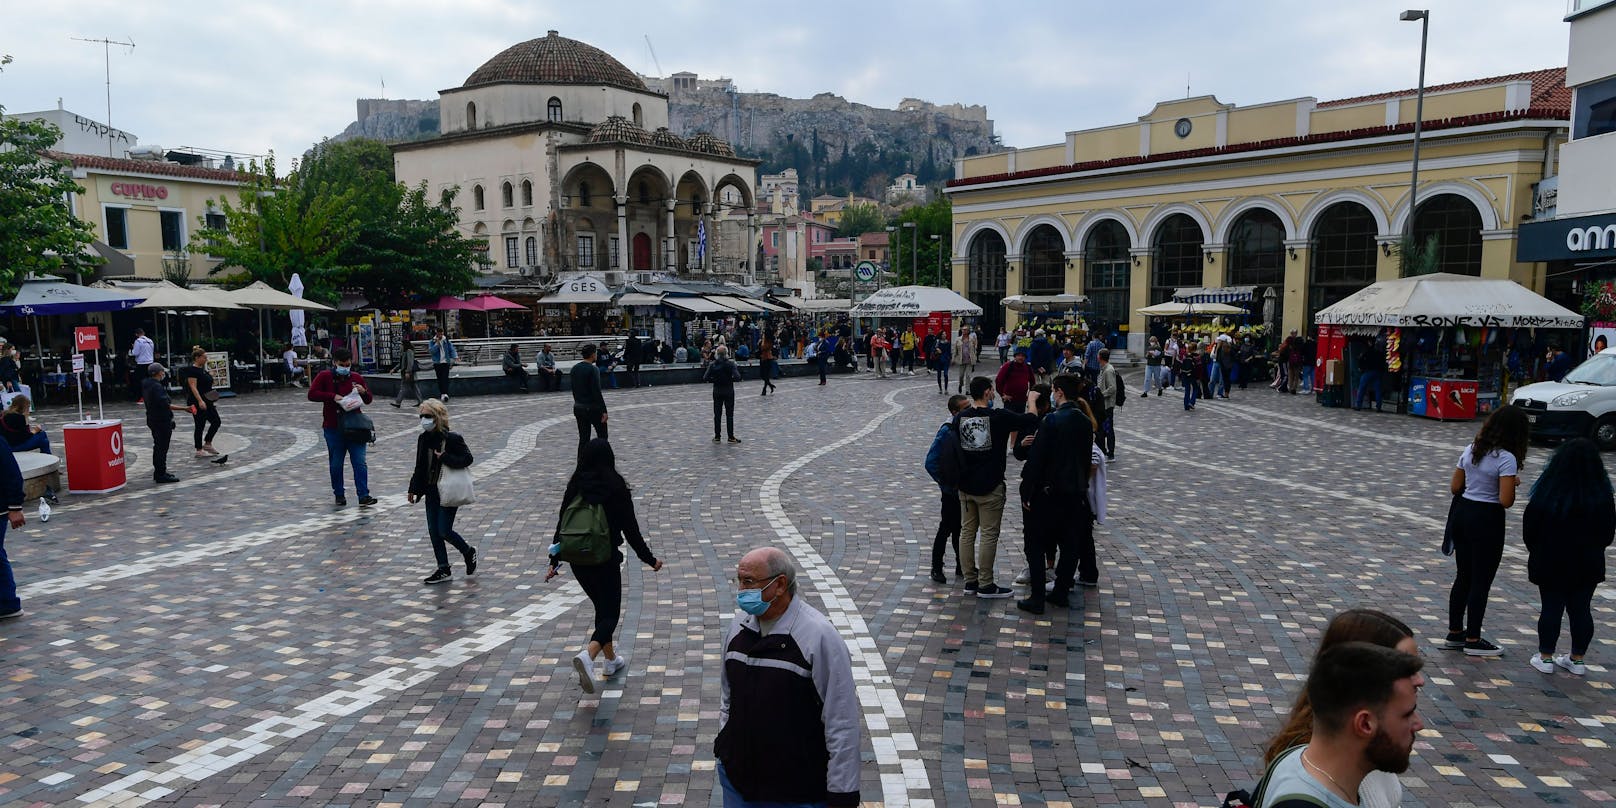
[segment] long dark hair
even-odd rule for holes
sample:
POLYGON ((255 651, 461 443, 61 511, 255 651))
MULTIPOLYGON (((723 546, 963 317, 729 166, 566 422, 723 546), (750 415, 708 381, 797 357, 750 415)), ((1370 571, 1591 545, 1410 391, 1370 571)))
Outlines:
POLYGON ((569 480, 564 501, 570 500, 575 494, 585 489, 597 489, 604 488, 608 490, 628 489, 628 484, 615 467, 615 455, 610 443, 604 438, 596 437, 587 442, 579 456, 577 465, 569 480))
POLYGON ((1525 411, 1512 404, 1497 408, 1486 420, 1471 445, 1472 465, 1477 465, 1488 454, 1497 448, 1513 454, 1518 464, 1524 464, 1530 436, 1530 426, 1525 411))
POLYGON ((1596 444, 1588 438, 1576 438, 1568 441, 1552 455, 1531 490, 1531 506, 1545 508, 1553 516, 1562 518, 1581 513, 1586 513, 1597 506, 1609 506, 1613 496, 1613 487, 1602 461, 1602 456, 1596 444))
MULTIPOLYGON (((1321 640, 1314 659, 1327 649, 1345 642, 1367 642, 1393 649, 1403 639, 1415 636, 1411 628, 1402 621, 1381 611, 1369 609, 1350 609, 1333 617, 1321 640)), ((1311 703, 1304 688, 1290 712, 1286 725, 1266 744, 1264 760, 1267 764, 1292 747, 1310 742, 1312 734, 1313 712, 1311 703)))

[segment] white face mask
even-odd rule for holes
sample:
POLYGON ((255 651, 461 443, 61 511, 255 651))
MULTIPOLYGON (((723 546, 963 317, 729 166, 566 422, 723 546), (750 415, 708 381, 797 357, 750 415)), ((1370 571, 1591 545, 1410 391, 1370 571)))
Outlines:
POLYGON ((420 420, 421 424, 421 428, 423 432, 428 432, 435 428, 436 422, 434 418, 426 416, 422 416, 420 420))

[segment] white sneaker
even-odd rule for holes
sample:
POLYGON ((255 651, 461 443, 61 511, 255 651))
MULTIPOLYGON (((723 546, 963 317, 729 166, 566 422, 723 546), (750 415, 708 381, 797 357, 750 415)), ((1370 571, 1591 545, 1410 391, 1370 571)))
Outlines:
POLYGON ((1019 584, 1027 584, 1030 580, 1030 570, 1024 570, 1015 578, 1014 583, 1019 584))
POLYGON ((1529 658, 1530 665, 1539 672, 1545 674, 1553 674, 1556 665, 1552 659, 1544 659, 1540 654, 1534 653, 1529 658))
POLYGON ((627 659, 625 655, 618 654, 616 658, 605 660, 603 667, 604 678, 609 678, 615 676, 625 668, 627 664, 627 659))
POLYGON ((578 678, 581 689, 587 694, 594 694, 595 687, 592 661, 588 655, 587 651, 582 651, 573 658, 573 666, 578 678))
POLYGON ((1559 654, 1554 656, 1552 661, 1554 665, 1562 668, 1573 675, 1582 676, 1586 675, 1586 667, 1582 661, 1575 661, 1570 658, 1568 654, 1559 654))

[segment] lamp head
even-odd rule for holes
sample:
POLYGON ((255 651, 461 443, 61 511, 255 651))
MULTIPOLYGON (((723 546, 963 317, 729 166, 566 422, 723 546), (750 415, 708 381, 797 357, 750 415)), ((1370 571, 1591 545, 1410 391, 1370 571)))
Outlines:
POLYGON ((1418 21, 1427 19, 1428 15, 1428 10, 1406 10, 1400 14, 1399 19, 1402 21, 1418 21))

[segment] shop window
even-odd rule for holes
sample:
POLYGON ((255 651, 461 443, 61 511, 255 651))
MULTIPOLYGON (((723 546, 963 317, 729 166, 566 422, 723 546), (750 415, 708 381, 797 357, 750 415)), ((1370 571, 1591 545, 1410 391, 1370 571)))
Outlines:
POLYGON ((107 244, 112 248, 125 250, 129 249, 128 228, 127 219, 128 209, 120 207, 104 207, 104 216, 106 224, 105 237, 107 244))
POLYGON ((467 129, 475 130, 478 126, 477 117, 477 110, 475 102, 468 102, 466 105, 466 115, 467 129))
POLYGON ((995 334, 1000 324, 1002 307, 1000 302, 1006 294, 1007 276, 1007 249, 1005 241, 997 232, 989 230, 980 233, 973 237, 968 248, 967 297, 984 310, 980 323, 984 335, 995 334))
POLYGON ((1482 247, 1481 229, 1482 220, 1479 212, 1471 201, 1455 194, 1440 194, 1420 203, 1416 211, 1413 226, 1413 242, 1423 248, 1435 236, 1437 256, 1436 271, 1441 272, 1479 276, 1481 271, 1482 247))
POLYGON ((1285 266, 1284 227, 1276 214, 1264 209, 1254 209, 1241 214, 1229 232, 1227 284, 1237 286, 1275 286, 1283 284, 1285 266))
POLYGON ((594 247, 595 243, 594 236, 590 234, 579 234, 577 238, 577 263, 580 268, 594 268, 594 247))
POLYGON ((1084 239, 1085 265, 1084 293, 1089 299, 1089 307, 1099 319, 1115 323, 1127 322, 1131 271, 1130 251, 1131 245, 1126 229, 1117 220, 1105 220, 1095 225, 1084 239))
POLYGON ((1157 228, 1154 239, 1154 255, 1149 303, 1154 304, 1170 301, 1175 290, 1182 287, 1196 287, 1203 284, 1203 233, 1196 221, 1184 213, 1171 215, 1157 228))
POLYGON ((609 239, 609 268, 616 269, 620 267, 620 242, 618 236, 611 236, 609 239))
POLYGON ((533 202, 533 188, 531 180, 523 180, 521 186, 521 191, 522 205, 525 207, 532 206, 533 202))
POLYGON ((1362 205, 1354 202, 1339 202, 1322 211, 1310 235, 1310 255, 1308 317, 1374 283, 1376 274, 1378 226, 1371 212, 1362 205))
POLYGON ((1060 231, 1050 225, 1045 224, 1036 226, 1028 237, 1023 250, 1025 256, 1024 269, 1023 294, 1058 294, 1064 291, 1065 245, 1060 231))
POLYGON ((536 266, 538 263, 538 249, 536 237, 531 236, 526 238, 525 242, 526 262, 526 266, 536 266))
POLYGON ((563 116, 562 101, 557 97, 551 97, 547 104, 547 118, 549 122, 557 123, 562 122, 563 116))
POLYGON ((473 204, 474 210, 480 211, 485 209, 484 188, 480 185, 473 186, 473 204))
POLYGON ((159 210, 162 247, 165 252, 178 252, 184 249, 183 213, 179 211, 159 210))

